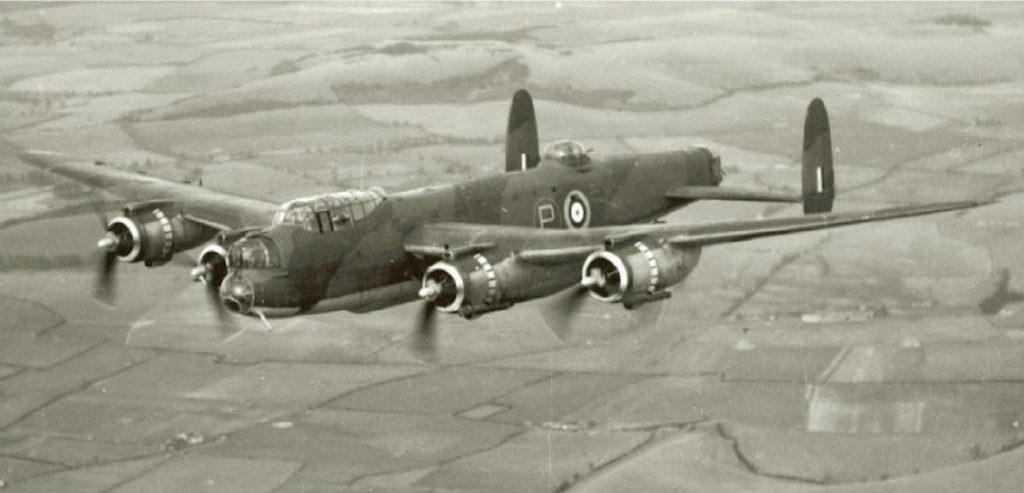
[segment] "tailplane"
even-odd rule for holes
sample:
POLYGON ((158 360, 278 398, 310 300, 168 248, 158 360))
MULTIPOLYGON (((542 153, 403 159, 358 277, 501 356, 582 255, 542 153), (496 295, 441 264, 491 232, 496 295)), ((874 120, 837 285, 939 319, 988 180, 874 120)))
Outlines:
POLYGON ((539 161, 539 148, 537 127, 532 98, 526 90, 521 89, 514 94, 510 109, 506 139, 506 172, 523 171, 535 167, 539 161))
POLYGON ((815 98, 808 107, 805 123, 802 160, 802 194, 805 214, 827 212, 831 211, 835 194, 832 148, 828 118, 824 104, 820 98, 815 98))

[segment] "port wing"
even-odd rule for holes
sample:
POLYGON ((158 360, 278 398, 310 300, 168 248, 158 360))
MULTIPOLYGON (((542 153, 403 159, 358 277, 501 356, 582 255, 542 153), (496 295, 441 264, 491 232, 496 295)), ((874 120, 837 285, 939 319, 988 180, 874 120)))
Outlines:
POLYGON ((101 162, 87 160, 64 154, 45 151, 31 150, 19 152, 19 158, 26 163, 110 192, 133 202, 140 202, 156 200, 172 201, 192 220, 222 230, 269 224, 278 204, 272 202, 238 196, 216 191, 199 186, 180 183, 118 169, 101 162))

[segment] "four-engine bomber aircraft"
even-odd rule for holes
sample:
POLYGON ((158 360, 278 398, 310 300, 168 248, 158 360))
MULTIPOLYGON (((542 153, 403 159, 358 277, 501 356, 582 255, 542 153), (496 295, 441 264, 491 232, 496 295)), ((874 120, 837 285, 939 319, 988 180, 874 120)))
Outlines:
POLYGON ((703 246, 965 208, 985 202, 950 202, 858 212, 830 213, 835 192, 829 124, 823 101, 814 98, 807 110, 803 141, 801 194, 719 187, 723 174, 719 156, 705 148, 614 157, 596 162, 579 143, 559 140, 540 153, 532 99, 523 89, 514 95, 509 115, 505 173, 465 182, 388 194, 378 188, 331 193, 296 199, 279 205, 111 168, 106 164, 43 151, 23 151, 19 157, 29 163, 116 193, 132 201, 109 224, 98 246, 104 254, 96 295, 110 297, 116 260, 157 266, 168 262, 174 254, 203 245, 193 276, 205 283, 216 310, 265 317, 343 310, 367 312, 422 298, 424 305, 413 347, 432 355, 436 310, 469 318, 575 287, 562 309, 574 312, 584 292, 601 301, 631 307, 669 297, 667 289, 683 280, 697 264, 703 246), (737 200, 803 203, 804 216, 703 224, 645 224, 696 200, 737 200))

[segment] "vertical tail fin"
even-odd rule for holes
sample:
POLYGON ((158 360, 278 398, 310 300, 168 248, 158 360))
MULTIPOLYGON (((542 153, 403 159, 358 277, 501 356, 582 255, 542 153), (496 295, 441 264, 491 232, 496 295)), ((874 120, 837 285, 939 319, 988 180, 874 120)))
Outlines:
POLYGON ((808 107, 805 122, 802 161, 802 191, 805 214, 831 211, 835 194, 832 149, 828 116, 824 105, 821 99, 815 98, 808 107))
POLYGON ((526 90, 520 89, 513 96, 509 115, 506 139, 506 172, 523 171, 536 166, 539 161, 539 148, 537 127, 532 98, 526 90))

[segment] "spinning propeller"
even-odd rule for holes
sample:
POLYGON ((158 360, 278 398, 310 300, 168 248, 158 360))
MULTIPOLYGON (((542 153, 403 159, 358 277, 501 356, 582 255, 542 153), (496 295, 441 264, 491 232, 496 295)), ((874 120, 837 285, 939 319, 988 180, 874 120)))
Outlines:
POLYGON ((551 331, 559 340, 564 341, 568 338, 572 330, 574 322, 588 293, 587 289, 578 285, 569 288, 558 294, 554 295, 546 305, 542 305, 540 309, 541 314, 551 331))
POLYGON ((438 360, 436 344, 437 332, 436 322, 437 300, 446 296, 454 296, 455 284, 451 282, 449 278, 427 278, 418 294, 424 301, 417 319, 417 324, 412 335, 410 348, 415 355, 424 360, 434 362, 438 360))
POLYGON ((218 332, 225 338, 237 333, 239 329, 236 322, 229 311, 221 301, 219 290, 223 279, 227 276, 228 268, 226 260, 221 256, 209 256, 208 259, 200 259, 195 267, 190 271, 193 281, 203 283, 208 307, 216 316, 218 332))
POLYGON ((117 256, 114 251, 101 245, 101 255, 99 272, 94 290, 94 297, 105 304, 113 306, 116 302, 116 281, 115 276, 117 260, 117 256))
MULTIPOLYGON (((93 297, 105 304, 113 306, 116 301, 116 264, 118 263, 117 252, 123 240, 120 236, 108 231, 98 242, 97 246, 100 252, 100 264, 93 297)), ((109 221, 99 197, 96 193, 90 201, 90 205, 100 222, 102 229, 107 230, 109 221)))
POLYGON ((541 308, 541 314, 547 323, 549 328, 560 340, 565 341, 569 336, 582 305, 591 287, 602 287, 608 283, 606 274, 598 268, 592 268, 579 284, 568 289, 554 296, 547 305, 541 308))
MULTIPOLYGON (((116 288, 116 273, 119 256, 131 250, 134 241, 130 233, 123 230, 119 233, 109 228, 110 221, 97 195, 89 202, 106 233, 97 241, 97 248, 100 254, 99 267, 94 290, 94 298, 108 306, 115 306, 117 297, 116 288)), ((207 303, 216 316, 218 330, 225 338, 238 331, 237 326, 230 314, 220 300, 219 287, 228 270, 226 260, 221 256, 214 255, 200 261, 190 272, 192 280, 204 282, 207 303)), ((186 257, 175 257, 193 264, 186 257)))
MULTIPOLYGON (((584 276, 579 284, 553 296, 546 304, 541 305, 540 312, 549 328, 560 340, 565 341, 574 329, 584 300, 589 291, 601 292, 605 287, 619 282, 619 274, 615 269, 605 270, 595 266, 590 269, 588 274, 584 276)), ((629 319, 627 332, 642 328, 655 327, 662 316, 665 303, 643 303, 636 307, 627 309, 629 319)))
POLYGON ((436 342, 437 334, 436 311, 436 305, 430 301, 426 301, 422 306, 417 318, 417 326, 412 336, 410 348, 414 355, 425 361, 434 362, 438 361, 436 342))

